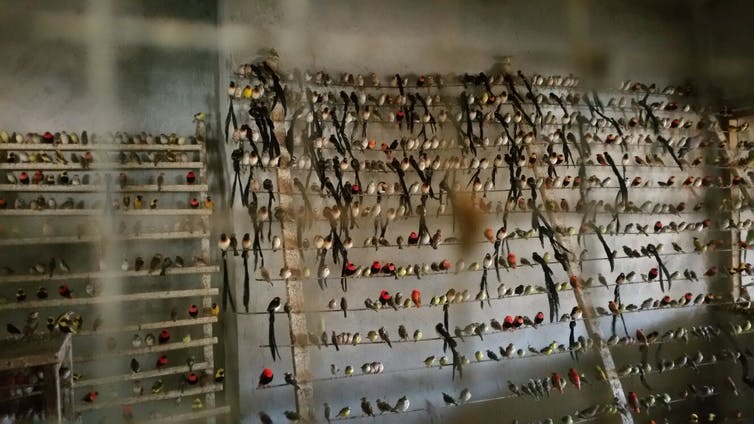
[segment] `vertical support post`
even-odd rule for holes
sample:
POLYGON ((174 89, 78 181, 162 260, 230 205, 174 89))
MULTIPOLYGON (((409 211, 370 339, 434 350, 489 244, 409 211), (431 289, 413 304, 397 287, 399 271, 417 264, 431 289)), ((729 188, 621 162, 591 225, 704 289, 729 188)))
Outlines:
POLYGON ((50 364, 45 366, 44 367, 45 390, 44 388, 46 408, 45 406, 46 419, 52 422, 58 423, 62 423, 61 406, 62 401, 61 396, 60 383, 60 377, 57 371, 57 364, 50 364))
MULTIPOLYGON (((203 165, 199 172, 199 182, 203 184, 207 184, 206 128, 205 123, 199 120, 196 125, 196 131, 195 135, 200 146, 199 153, 199 160, 203 165)), ((204 361, 208 363, 211 370, 214 370, 214 345, 209 344, 203 347, 203 353, 204 361)), ((205 235, 200 242, 201 255, 203 259, 208 260, 210 256, 210 245, 209 236, 205 235)), ((205 395, 206 408, 215 408, 215 392, 208 392, 205 395)), ((206 273, 201 275, 201 286, 205 289, 211 288, 211 274, 206 273)), ((202 230, 205 234, 209 234, 210 225, 209 216, 200 216, 202 230)), ((203 338, 211 338, 213 334, 213 330, 211 322, 202 326, 203 338)), ((202 309, 205 310, 212 307, 212 299, 209 295, 202 298, 202 309)), ((200 196, 205 197, 207 192, 200 192, 200 196)), ((214 422, 215 418, 209 418, 207 422, 214 422)))
MULTIPOLYGON (((304 420, 314 421, 312 373, 310 367, 310 359, 307 345, 301 346, 296 342, 308 333, 305 313, 303 313, 305 296, 300 272, 296 272, 294 278, 289 279, 286 283, 286 292, 291 311, 289 323, 291 342, 291 352, 293 360, 293 369, 300 387, 296 392, 296 403, 298 412, 304 420)), ((289 225, 284 224, 282 229, 284 258, 285 266, 292 270, 303 270, 300 255, 296 246, 296 233, 295 224, 289 225)), ((278 168, 277 174, 280 205, 284 210, 289 211, 293 210, 292 181, 290 170, 286 168, 278 168)))
MULTIPOLYGON (((607 380, 614 398, 619 402, 623 404, 627 402, 624 389, 615 369, 615 364, 611 352, 607 346, 601 346, 598 351, 602 364, 607 376, 607 380)), ((598 337, 599 339, 604 340, 598 325, 591 299, 587 296, 579 289, 574 289, 573 292, 579 308, 581 308, 587 333, 590 338, 598 337)), ((568 249, 571 253, 571 259, 580 258, 581 251, 577 244, 572 243, 570 239, 566 239, 555 233, 556 240, 568 249)), ((540 189, 540 193, 543 203, 553 200, 550 195, 550 193, 543 185, 540 189)), ((569 275, 574 275, 580 278, 581 270, 573 268, 573 261, 571 260, 567 271, 569 275)), ((550 223, 554 227, 558 227, 559 223, 556 216, 553 212, 549 211, 547 213, 550 223)), ((622 424, 634 424, 631 414, 620 414, 622 424)), ((543 177, 540 167, 533 165, 532 168, 537 178, 543 177)))
MULTIPOLYGON (((286 294, 291 311, 289 320, 290 340, 293 372, 301 389, 295 391, 297 411, 304 422, 314 422, 313 386, 308 343, 299 343, 298 340, 307 340, 308 330, 306 316, 303 312, 305 298, 303 284, 303 265, 300 254, 297 248, 297 230, 295 221, 283 220, 282 229, 284 260, 285 266, 292 271, 293 277, 286 282, 286 294)), ((276 171, 279 206, 289 215, 296 209, 293 194, 294 186, 289 166, 291 162, 285 150, 276 171)), ((272 118, 276 125, 275 137, 279 140, 285 140, 285 118, 282 114, 282 107, 278 106, 272 113, 272 118)))
MULTIPOLYGON (((731 270, 735 270, 739 268, 740 264, 740 230, 735 227, 730 227, 730 266, 731 270)), ((738 141, 738 120, 732 119, 728 121, 728 148, 732 150, 737 149, 738 141)), ((740 272, 735 272, 730 275, 730 284, 729 291, 733 299, 737 299, 742 295, 741 278, 740 272)), ((727 190, 726 196, 732 205, 739 201, 741 193, 731 185, 727 190)), ((733 222, 740 223, 740 210, 731 207, 728 218, 733 222)), ((726 169, 726 171, 729 182, 736 173, 735 169, 726 169)))
MULTIPOLYGON (((605 345, 599 347, 598 351, 602 364, 607 376, 607 381, 614 397, 624 405, 627 401, 624 389, 616 371, 615 363, 608 347, 605 345)), ((598 326, 597 319, 594 314, 595 310, 589 297, 585 295, 580 289, 574 289, 573 292, 578 305, 582 312, 587 333, 590 338, 598 337, 601 340, 605 340, 598 326)), ((581 251, 577 244, 572 243, 570 239, 565 239, 556 233, 556 239, 570 251, 572 252, 572 258, 580 258, 581 251)), ((568 275, 576 275, 580 279, 581 270, 573 267, 572 261, 569 261, 568 275)), ((629 414, 621 414, 621 424, 633 424, 633 417, 629 414)), ((552 225, 557 226, 555 214, 549 212, 548 216, 552 225)), ((549 200, 546 189, 540 191, 544 201, 549 200)))

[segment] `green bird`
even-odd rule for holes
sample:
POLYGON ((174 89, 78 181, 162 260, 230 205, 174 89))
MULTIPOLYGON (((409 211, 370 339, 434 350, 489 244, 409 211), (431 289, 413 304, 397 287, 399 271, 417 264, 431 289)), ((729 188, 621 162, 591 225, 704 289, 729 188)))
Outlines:
POLYGON ((351 410, 349 406, 342 408, 336 416, 338 418, 346 418, 350 416, 351 412, 351 410))

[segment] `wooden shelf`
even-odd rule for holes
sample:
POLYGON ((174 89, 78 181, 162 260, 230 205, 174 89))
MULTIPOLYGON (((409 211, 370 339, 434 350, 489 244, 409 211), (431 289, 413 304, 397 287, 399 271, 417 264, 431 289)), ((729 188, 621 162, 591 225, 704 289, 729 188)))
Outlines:
POLYGON ((87 297, 68 299, 63 298, 50 300, 38 300, 0 304, 0 311, 15 310, 34 308, 44 308, 64 306, 74 306, 100 304, 122 302, 145 301, 192 297, 207 296, 215 296, 219 294, 219 289, 215 288, 210 288, 206 289, 174 290, 155 292, 149 292, 109 296, 87 297))
MULTIPOLYGON (((125 278, 140 277, 158 277, 160 273, 156 272, 151 274, 146 270, 135 271, 134 269, 127 271, 107 271, 76 273, 62 273, 54 274, 51 278, 44 275, 9 275, 0 277, 0 283, 34 282, 39 283, 43 283, 49 281, 64 281, 78 279, 92 279, 112 277, 121 277, 125 278)), ((186 267, 172 267, 167 270, 167 275, 175 275, 202 274, 218 272, 219 266, 188 266, 186 267)))
POLYGON ((117 216, 165 216, 182 215, 207 216, 212 214, 212 210, 208 209, 147 209, 129 210, 125 211, 119 210, 114 211, 102 209, 46 209, 42 210, 20 209, 10 209, 0 210, 0 217, 3 216, 90 216, 103 215, 107 213, 111 213, 117 216))
POLYGON ((46 335, 40 339, 36 339, 32 341, 19 339, 2 341, 3 347, 0 357, 0 371, 19 369, 23 369, 45 365, 56 364, 60 363, 64 358, 67 350, 70 350, 71 338, 68 334, 56 333, 58 334, 46 335))
POLYGON ((198 419, 214 417, 220 415, 225 415, 231 412, 230 406, 223 406, 215 408, 205 409, 193 412, 181 414, 173 414, 166 417, 162 417, 141 421, 137 421, 138 424, 152 424, 175 423, 183 423, 187 421, 193 421, 198 419))
POLYGON ((31 397, 43 395, 45 393, 42 391, 32 391, 32 392, 14 396, 7 398, 0 399, 0 402, 11 402, 13 401, 31 397))
MULTIPOLYGON (((99 236, 85 236, 83 237, 73 236, 33 237, 25 238, 0 239, 0 247, 7 246, 18 246, 58 244, 95 243, 102 241, 105 235, 99 236)), ((106 236, 112 240, 132 241, 145 240, 165 240, 188 239, 199 239, 209 237, 209 233, 199 232, 193 232, 179 231, 177 232, 149 233, 136 235, 116 236, 106 236)))
POLYGON ((88 355, 80 355, 74 358, 74 363, 88 362, 105 359, 117 358, 127 356, 134 356, 146 354, 179 350, 198 347, 208 346, 218 343, 218 337, 202 338, 188 342, 180 341, 176 342, 137 348, 115 352, 99 353, 88 355))
POLYGON ((173 390, 157 394, 152 394, 120 399, 108 400, 99 400, 89 404, 79 402, 75 408, 77 412, 82 412, 107 408, 112 407, 119 407, 123 405, 128 405, 152 401, 156 401, 181 397, 195 396, 196 395, 217 392, 223 390, 223 385, 216 383, 204 387, 190 388, 182 390, 173 390))
POLYGON ((182 145, 172 144, 125 144, 109 143, 89 144, 85 145, 81 144, 52 144, 22 143, 0 143, 0 151, 4 150, 11 151, 53 151, 58 150, 62 152, 71 151, 198 151, 203 149, 205 145, 199 144, 186 144, 182 145))
POLYGON ((174 328, 188 326, 210 324, 218 322, 218 318, 215 316, 207 316, 203 317, 178 320, 173 320, 130 325, 126 325, 118 327, 107 328, 101 328, 95 331, 88 330, 77 333, 78 336, 94 336, 118 333, 127 332, 138 332, 146 330, 159 330, 165 328, 174 328))
POLYGON ((123 164, 116 162, 92 162, 85 168, 78 164, 35 163, 0 163, 0 170, 32 170, 85 171, 110 171, 135 169, 144 170, 188 169, 200 169, 205 165, 201 162, 169 162, 165 161, 155 165, 152 163, 129 163, 123 164))
MULTIPOLYGON (((131 372, 127 374, 115 375, 106 377, 83 380, 74 383, 73 386, 76 389, 83 387, 97 386, 122 382, 138 380, 185 373, 189 372, 189 367, 186 365, 166 368, 149 371, 144 371, 137 373, 131 372)), ((197 371, 206 370, 212 367, 206 362, 194 364, 192 370, 197 371)))
MULTIPOLYGON (((64 185, 42 184, 20 185, 22 184, 0 184, 0 192, 4 191, 9 192, 49 192, 92 193, 103 193, 107 191, 105 185, 64 185)), ((190 185, 186 184, 170 185, 163 185, 160 191, 155 183, 148 185, 130 185, 122 189, 118 186, 113 187, 113 192, 129 192, 142 193, 146 192, 163 193, 171 193, 176 192, 180 193, 205 192, 209 189, 206 184, 198 184, 190 185)))

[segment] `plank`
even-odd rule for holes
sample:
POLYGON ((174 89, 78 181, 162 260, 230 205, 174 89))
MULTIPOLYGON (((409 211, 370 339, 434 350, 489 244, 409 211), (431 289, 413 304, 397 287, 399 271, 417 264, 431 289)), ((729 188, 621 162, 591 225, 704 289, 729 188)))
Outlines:
MULTIPOLYGON (((102 386, 100 385, 115 384, 121 382, 140 380, 177 374, 188 373, 190 368, 186 365, 171 367, 136 373, 131 372, 127 374, 112 375, 105 377, 82 380, 73 383, 73 388, 78 389, 83 387, 102 386)), ((211 365, 206 362, 194 364, 192 370, 197 371, 211 369, 211 365)))
POLYGON ((198 419, 215 417, 221 415, 228 415, 231 411, 230 406, 221 406, 221 407, 205 409, 183 414, 173 414, 166 417, 162 417, 141 421, 137 421, 138 424, 151 424, 174 423, 182 423, 188 421, 193 421, 198 419))
MULTIPOLYGON (((49 192, 92 193, 103 193, 107 191, 106 185, 84 185, 40 184, 32 184, 28 185, 16 184, 0 184, 0 192, 4 191, 9 192, 49 192)), ((129 185, 121 189, 118 185, 112 188, 112 192, 134 192, 138 193, 149 192, 160 193, 177 192, 181 193, 202 192, 207 192, 207 185, 201 184, 185 184, 163 185, 159 191, 156 184, 150 184, 146 185, 129 185)))
MULTIPOLYGON (((0 277, 0 283, 7 283, 30 282, 43 283, 49 281, 64 281, 80 279, 121 278, 131 278, 158 277, 159 272, 151 273, 147 270, 142 270, 138 271, 132 270, 127 271, 101 271, 77 273, 55 273, 51 278, 46 275, 13 274, 0 277)), ((167 275, 185 275, 211 273, 218 272, 219 266, 186 266, 184 267, 171 267, 166 271, 167 275)), ((149 260, 151 258, 146 258, 145 261, 149 260)))
POLYGON ((196 395, 220 391, 224 388, 222 384, 213 384, 203 387, 190 388, 182 390, 173 390, 162 393, 145 395, 111 400, 99 400, 90 404, 86 404, 78 403, 75 407, 76 412, 83 412, 108 408, 115 407, 120 407, 123 405, 129 405, 153 401, 157 401, 182 397, 194 396, 196 395))
POLYGON ((127 332, 138 332, 146 330, 156 330, 166 328, 172 328, 196 325, 214 324, 218 322, 218 318, 215 316, 207 316, 203 317, 178 320, 172 320, 139 324, 125 325, 117 327, 110 327, 100 328, 95 331, 88 330, 86 331, 81 331, 76 335, 81 336, 94 336, 118 333, 127 332))
POLYGON ((201 150, 203 146, 199 144, 186 144, 182 145, 172 144, 165 145, 161 144, 119 144, 113 143, 91 144, 51 144, 29 143, 0 143, 0 151, 4 150, 9 151, 53 151, 58 150, 62 152, 73 151, 197 151, 201 150))
POLYGON ((219 289, 215 288, 209 289, 174 290, 105 296, 76 298, 68 299, 64 298, 49 300, 38 300, 10 303, 0 304, 0 311, 57 307, 62 306, 75 306, 140 301, 148 301, 190 297, 201 296, 215 296, 219 293, 219 289))
POLYGON ((147 346, 120 351, 101 353, 95 353, 87 355, 80 355, 74 358, 75 363, 89 362, 98 360, 115 358, 127 356, 134 356, 152 353, 164 352, 213 345, 218 342, 217 337, 205 338, 185 342, 181 341, 159 345, 147 346))
MULTIPOLYGON (((34 245, 65 244, 90 243, 97 243, 102 241, 104 236, 85 236, 81 237, 75 236, 53 236, 49 237, 36 237, 0 239, 0 246, 25 246, 34 245)), ((140 234, 138 235, 133 234, 122 236, 108 236, 109 239, 117 241, 159 240, 194 239, 198 239, 208 237, 208 233, 198 232, 176 231, 178 232, 164 232, 140 234)))

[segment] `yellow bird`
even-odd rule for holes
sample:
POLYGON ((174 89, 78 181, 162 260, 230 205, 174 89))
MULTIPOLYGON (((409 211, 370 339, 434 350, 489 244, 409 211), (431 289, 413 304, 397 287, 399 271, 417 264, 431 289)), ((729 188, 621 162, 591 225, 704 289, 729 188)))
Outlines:
POLYGON ((143 198, 141 195, 137 195, 134 200, 133 205, 134 209, 141 209, 143 205, 143 198))
POLYGON ((204 202, 204 206, 206 210, 207 209, 213 210, 214 208, 214 203, 213 199, 209 196, 207 196, 204 202))
POLYGON ((252 89, 250 85, 246 85, 242 91, 242 94, 243 98, 247 99, 251 99, 252 97, 252 89))

